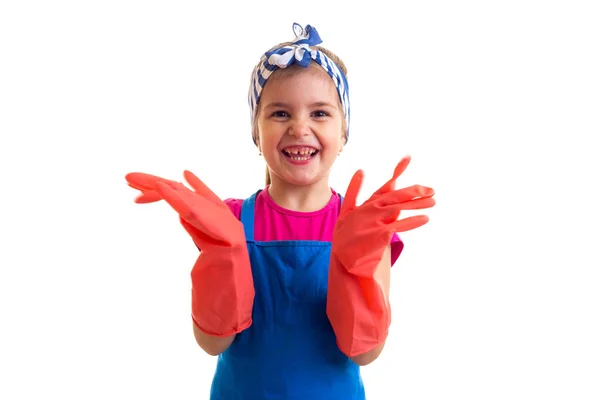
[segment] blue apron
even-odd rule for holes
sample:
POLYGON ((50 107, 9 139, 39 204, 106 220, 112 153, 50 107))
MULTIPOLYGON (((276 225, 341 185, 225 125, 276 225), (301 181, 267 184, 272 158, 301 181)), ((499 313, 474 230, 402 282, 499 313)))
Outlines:
POLYGON ((326 301, 331 243, 319 241, 279 241, 259 242, 254 240, 254 211, 257 192, 243 202, 241 220, 244 226, 256 293, 253 310, 253 323, 249 328, 238 334, 229 348, 218 356, 217 366, 211 389, 211 400, 268 400, 272 399, 299 400, 365 400, 365 394, 359 367, 338 349, 335 336, 326 314, 326 301))

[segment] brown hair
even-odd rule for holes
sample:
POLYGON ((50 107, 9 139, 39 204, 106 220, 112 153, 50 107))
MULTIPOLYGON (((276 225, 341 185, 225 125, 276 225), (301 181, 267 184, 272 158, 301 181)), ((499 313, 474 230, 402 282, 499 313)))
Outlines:
MULTIPOLYGON (((347 77, 347 68, 341 59, 335 54, 329 50, 320 46, 311 46, 311 49, 317 50, 323 53, 335 63, 343 74, 347 77)), ((283 78, 292 76, 300 72, 306 70, 294 64, 287 68, 279 69, 272 74, 271 77, 283 78)), ((258 134, 258 128, 257 119, 254 117, 252 127, 252 137, 256 145, 257 144, 258 134)), ((266 168, 265 185, 271 185, 271 180, 268 165, 266 168)), ((293 42, 284 42, 272 47, 269 51, 273 50, 280 47, 291 45, 293 42)), ((344 134, 347 135, 347 128, 345 118, 343 118, 343 126, 344 134)), ((260 98, 256 110, 256 115, 258 115, 259 110, 260 98)), ((337 99, 341 110, 342 108, 340 98, 337 99)))

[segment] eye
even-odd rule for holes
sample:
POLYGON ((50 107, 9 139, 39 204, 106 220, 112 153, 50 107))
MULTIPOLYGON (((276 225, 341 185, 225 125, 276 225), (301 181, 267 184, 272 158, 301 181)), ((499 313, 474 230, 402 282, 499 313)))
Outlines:
POLYGON ((319 110, 315 111, 311 114, 315 117, 322 117, 329 116, 329 113, 325 111, 319 110))
POLYGON ((277 110, 271 114, 272 117, 283 118, 290 116, 288 114, 288 113, 282 110, 277 110))

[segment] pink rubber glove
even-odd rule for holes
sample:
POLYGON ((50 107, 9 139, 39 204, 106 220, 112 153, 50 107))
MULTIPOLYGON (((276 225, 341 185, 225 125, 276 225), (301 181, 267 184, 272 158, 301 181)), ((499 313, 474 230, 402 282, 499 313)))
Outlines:
POLYGON ((382 260, 385 249, 389 246, 393 234, 417 228, 428 222, 428 216, 420 215, 398 220, 401 210, 414 210, 432 207, 435 203, 433 189, 418 185, 398 190, 394 189, 396 179, 403 173, 411 159, 406 156, 397 166, 392 179, 385 184, 360 206, 356 207, 356 201, 363 179, 363 171, 357 171, 350 182, 333 235, 330 265, 327 304, 327 314, 334 330, 340 350, 350 357, 366 353, 382 344, 386 339, 391 319, 391 311, 388 299, 380 285, 375 278, 375 273, 382 260))
POLYGON ((199 256, 191 272, 192 288, 192 318, 197 327, 207 334, 224 337, 238 333, 249 327, 252 322, 252 311, 255 292, 243 225, 231 212, 228 206, 222 201, 197 177, 189 171, 185 171, 184 175, 187 181, 196 191, 190 190, 183 184, 143 173, 132 173, 125 176, 131 187, 142 190, 142 195, 135 200, 140 203, 165 200, 178 212, 181 222, 201 251, 199 256))

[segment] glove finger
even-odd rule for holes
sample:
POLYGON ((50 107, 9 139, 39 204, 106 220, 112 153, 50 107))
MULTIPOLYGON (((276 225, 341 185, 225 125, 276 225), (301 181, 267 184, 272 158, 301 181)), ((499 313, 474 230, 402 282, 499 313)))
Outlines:
POLYGON ((162 198, 156 190, 137 187, 128 182, 128 186, 141 192, 134 200, 135 203, 141 204, 150 203, 162 200, 162 198))
POLYGON ((145 186, 146 180, 140 175, 145 175, 141 173, 129 173, 125 175, 125 176, 128 186, 129 186, 135 189, 142 190, 152 189, 153 188, 146 185, 145 186))
POLYGON ((201 195, 207 200, 212 202, 218 206, 223 206, 227 207, 221 199, 207 186, 194 174, 188 170, 184 170, 184 176, 186 180, 195 191, 201 195))
MULTIPOLYGON (((130 184, 129 186, 137 189, 142 192, 134 201, 135 203, 142 204, 150 203, 159 201, 164 199, 161 194, 157 189, 153 188, 137 188, 130 184)), ((190 190, 182 184, 177 182, 165 180, 163 181, 155 181, 153 185, 155 188, 157 183, 163 184, 169 187, 174 190, 190 190)))
POLYGON ((381 206, 386 206, 394 204, 397 204, 417 199, 430 198, 434 196, 435 192, 432 188, 427 187, 420 185, 413 185, 413 186, 401 189, 399 189, 381 196, 377 199, 376 203, 381 206))
POLYGON ((400 189, 401 191, 405 191, 408 193, 412 194, 414 198, 422 198, 433 197, 435 194, 435 190, 432 188, 427 186, 419 185, 413 185, 408 187, 400 189))
POLYGON ((431 208, 435 206, 436 202, 437 201, 433 198, 423 198, 419 199, 415 199, 401 204, 401 209, 404 210, 414 210, 431 208))
POLYGON ((435 200, 431 198, 427 198, 423 199, 418 199, 412 200, 405 202, 394 204, 383 207, 377 210, 377 217, 384 225, 395 224, 402 211, 411 210, 418 210, 432 208, 435 204, 435 200))
POLYGON ((159 191, 155 190, 150 190, 144 192, 137 197, 134 201, 135 203, 140 204, 144 204, 151 203, 163 200, 163 198, 159 191))
POLYGON ((415 229, 424 225, 429 221, 429 217, 425 215, 418 215, 409 217, 399 220, 392 224, 393 230, 395 232, 403 232, 415 229))
POLYGON ((394 190, 396 181, 401 174, 405 171, 409 164, 411 160, 411 156, 408 155, 404 157, 400 161, 395 168, 392 178, 388 181, 379 189, 373 194, 380 195, 388 192, 394 190))
POLYGON ((152 190, 156 189, 156 183, 161 182, 167 184, 174 181, 168 180, 157 176, 139 172, 134 172, 132 173, 128 173, 125 177, 130 186, 137 189, 142 190, 152 190))
POLYGON ((433 207, 436 203, 435 199, 431 198, 425 198, 423 199, 417 199, 411 200, 393 205, 388 207, 401 211, 402 210, 414 210, 425 209, 433 207))
POLYGON ((364 177, 364 172, 361 170, 357 170, 353 176, 349 184, 341 206, 340 215, 342 215, 356 207, 356 202, 364 177))

